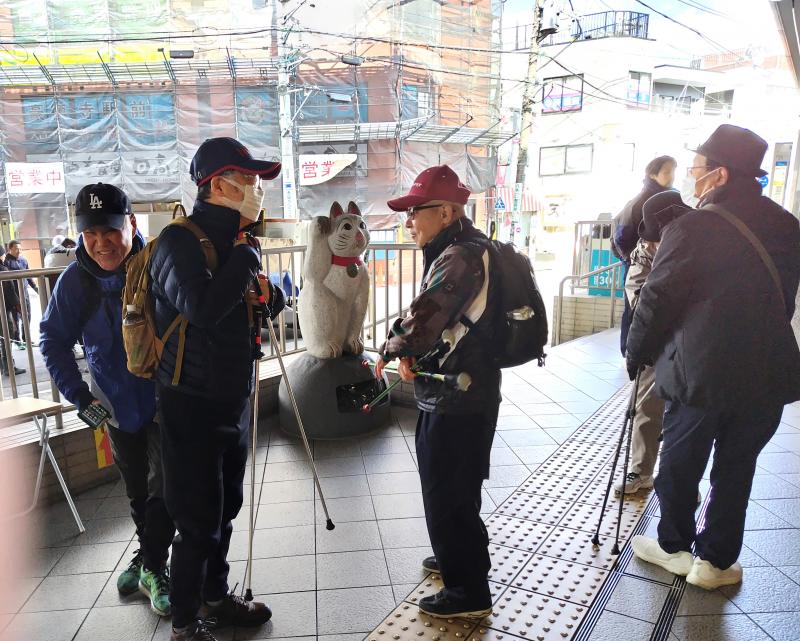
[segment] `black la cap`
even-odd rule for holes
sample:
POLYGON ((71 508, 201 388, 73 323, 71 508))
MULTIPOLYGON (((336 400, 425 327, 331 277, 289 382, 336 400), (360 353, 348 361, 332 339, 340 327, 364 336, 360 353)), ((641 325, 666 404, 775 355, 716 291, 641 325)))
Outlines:
POLYGON ((127 195, 119 188, 111 184, 98 183, 84 186, 76 196, 75 205, 76 231, 81 232, 93 226, 107 226, 117 229, 123 229, 125 222, 125 217, 132 214, 131 204, 127 195))

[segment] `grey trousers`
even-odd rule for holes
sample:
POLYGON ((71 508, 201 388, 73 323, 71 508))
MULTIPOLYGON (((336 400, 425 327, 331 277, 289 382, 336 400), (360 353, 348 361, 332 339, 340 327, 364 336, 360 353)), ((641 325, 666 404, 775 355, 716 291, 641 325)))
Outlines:
POLYGON ((655 394, 655 368, 647 366, 641 373, 637 403, 637 410, 634 420, 631 443, 631 458, 629 471, 644 476, 652 476, 660 447, 659 437, 662 431, 662 425, 665 402, 655 394))

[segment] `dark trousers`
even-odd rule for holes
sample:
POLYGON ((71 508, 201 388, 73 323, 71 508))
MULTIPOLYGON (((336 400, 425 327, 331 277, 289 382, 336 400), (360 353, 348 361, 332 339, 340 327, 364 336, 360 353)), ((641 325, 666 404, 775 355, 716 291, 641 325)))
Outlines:
POLYGON ((136 526, 136 531, 143 557, 143 564, 148 570, 157 571, 165 567, 168 557, 168 553, 175 531, 164 501, 160 430, 156 423, 151 423, 134 433, 129 433, 110 426, 108 430, 114 460, 120 472, 131 507, 131 515, 136 526))
POLYGON ((776 404, 737 411, 699 409, 668 401, 664 417, 660 469, 654 485, 660 502, 661 516, 658 531, 659 544, 666 552, 690 551, 694 542, 696 555, 721 569, 727 569, 737 560, 742 546, 746 512, 758 455, 775 433, 779 424, 783 406, 776 404), (703 532, 696 533, 695 511, 698 486, 714 446, 714 455, 710 478, 712 487, 703 532))
POLYGON ((488 550, 488 534, 480 514, 482 481, 489 476, 490 452, 497 420, 497 407, 490 412, 461 415, 420 412, 416 430, 416 447, 426 520, 431 545, 439 566, 445 587, 457 595, 470 599, 483 600, 490 597, 487 576, 491 566, 488 550))
POLYGON ((160 386, 159 391, 166 504, 178 531, 172 550, 170 596, 174 627, 184 627, 194 620, 202 602, 222 599, 229 591, 228 580, 229 566, 226 559, 233 529, 232 522, 239 512, 243 502, 243 482, 247 460, 250 411, 250 398, 225 402, 185 394, 160 386))

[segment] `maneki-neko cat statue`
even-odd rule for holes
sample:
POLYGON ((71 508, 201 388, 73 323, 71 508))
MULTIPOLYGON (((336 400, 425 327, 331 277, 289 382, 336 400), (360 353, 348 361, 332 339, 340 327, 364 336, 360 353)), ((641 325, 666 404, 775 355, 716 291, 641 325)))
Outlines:
POLYGON ((361 336, 369 298, 369 274, 361 258, 371 238, 357 205, 350 201, 346 213, 338 202, 333 202, 329 217, 318 216, 311 222, 306 258, 304 263, 302 296, 299 302, 299 318, 307 352, 320 359, 340 357, 343 353, 361 354, 364 346, 361 336))
MULTIPOLYGON (((357 204, 349 202, 346 212, 338 202, 333 202, 329 216, 318 216, 310 222, 306 255, 303 268, 303 286, 297 301, 299 322, 306 351, 295 357, 287 368, 287 378, 294 392, 307 434, 312 439, 339 439, 363 435, 379 428, 389 420, 389 398, 366 415, 361 409, 385 389, 384 382, 375 378, 368 355, 363 352, 362 331, 369 301, 370 274, 362 258, 371 237, 357 204)), ((279 412, 281 428, 290 435, 298 435, 299 431, 286 386, 282 380, 279 390, 279 412)))

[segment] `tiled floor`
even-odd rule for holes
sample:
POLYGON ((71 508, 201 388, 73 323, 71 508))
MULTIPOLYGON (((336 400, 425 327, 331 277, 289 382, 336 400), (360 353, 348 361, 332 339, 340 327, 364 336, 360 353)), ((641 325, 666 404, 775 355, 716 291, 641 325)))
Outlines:
MULTIPOLYGON (((543 581, 569 573, 575 589, 598 595, 582 625, 570 628, 576 639, 635 641, 656 638, 687 641, 773 639, 800 640, 800 407, 787 407, 781 428, 760 459, 752 496, 742 561, 746 579, 741 587, 702 594, 666 573, 638 563, 625 548, 614 572, 586 560, 583 542, 573 537, 596 517, 597 483, 589 481, 602 465, 580 433, 571 436, 605 402, 618 403, 626 379, 616 347, 617 334, 609 332, 554 348, 544 370, 528 366, 504 374, 504 400, 492 454, 491 478, 485 485, 483 509, 493 538, 512 522, 524 523, 514 536, 525 541, 521 550, 501 543, 494 549, 493 583, 509 605, 536 592, 543 581), (553 493, 544 476, 556 470, 554 461, 567 462, 573 476, 589 485, 548 499, 545 509, 511 495, 524 483, 546 497, 553 493), (571 552, 577 560, 556 558, 554 550, 571 552), (521 518, 513 510, 539 510, 521 518)), ((357 641, 374 629, 426 578, 418 562, 430 552, 420 496, 413 442, 416 412, 396 408, 393 423, 376 435, 357 441, 314 444, 317 465, 336 530, 328 533, 302 448, 268 421, 262 424, 255 463, 257 519, 253 590, 274 608, 274 620, 259 630, 221 632, 221 640, 293 638, 324 641, 357 641)), ((80 497, 79 507, 88 531, 79 537, 64 505, 51 506, 39 515, 39 540, 32 567, 20 581, 18 599, 4 604, 0 622, 9 641, 144 641, 168 639, 169 624, 150 612, 143 597, 119 598, 115 579, 135 548, 126 499, 119 484, 98 488, 80 497)), ((250 488, 248 484, 243 512, 237 519, 229 556, 234 583, 244 577, 250 488)), ((624 524, 652 533, 658 519, 657 505, 643 499, 626 507, 624 524)), ((485 639, 552 638, 549 631, 514 636, 506 629, 485 639)), ((467 637, 456 626, 438 634, 442 641, 467 637)), ((617 430, 615 422, 604 429, 610 443, 617 430)), ((565 600, 564 613, 572 617, 574 604, 565 600)), ((607 443, 594 452, 610 452, 607 443)), ((553 604, 536 602, 544 611, 553 604)))

